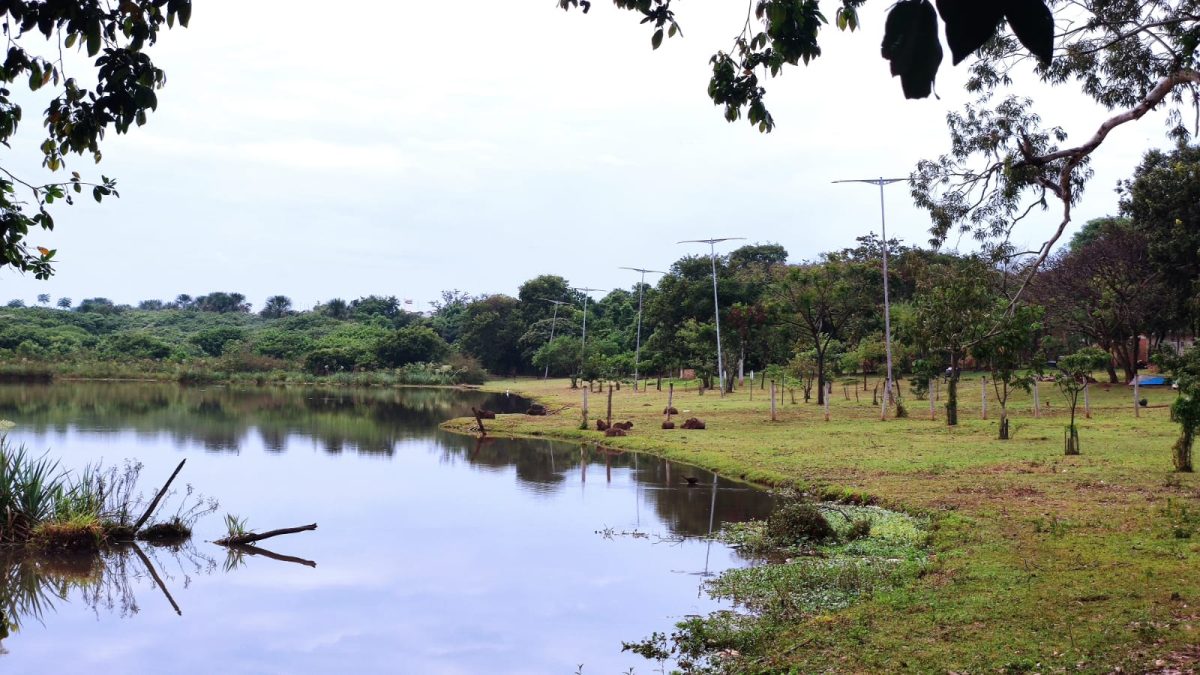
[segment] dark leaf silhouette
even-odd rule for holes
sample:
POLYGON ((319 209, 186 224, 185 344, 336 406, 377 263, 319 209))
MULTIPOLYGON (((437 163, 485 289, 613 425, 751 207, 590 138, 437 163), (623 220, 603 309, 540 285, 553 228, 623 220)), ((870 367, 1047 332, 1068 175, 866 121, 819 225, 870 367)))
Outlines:
POLYGON ((924 98, 932 94, 932 88, 943 54, 937 35, 937 16, 932 5, 926 0, 901 0, 890 10, 885 26, 885 33, 881 50, 883 57, 890 61, 892 76, 900 76, 905 98, 924 98))
MULTIPOLYGON (((1011 3, 1002 1, 981 2, 977 0, 937 0, 938 11, 946 25, 946 39, 951 51, 953 62, 956 65, 979 48, 996 33, 997 28, 1005 13, 1005 7, 1011 3)), ((1031 0, 1038 5, 1041 0, 1031 0)))
POLYGON ((1043 63, 1048 63, 1052 60, 1054 37, 1054 21, 1051 12, 1042 0, 1008 0, 1006 4, 1005 16, 1013 32, 1023 45, 1043 63))

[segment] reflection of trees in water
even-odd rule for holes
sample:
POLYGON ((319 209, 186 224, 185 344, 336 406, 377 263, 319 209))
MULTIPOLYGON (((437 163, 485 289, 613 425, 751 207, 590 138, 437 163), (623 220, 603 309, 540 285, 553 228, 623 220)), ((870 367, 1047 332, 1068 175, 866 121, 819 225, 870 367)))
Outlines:
POLYGON ((194 575, 212 573, 216 568, 215 561, 194 549, 189 543, 181 546, 150 546, 122 545, 96 555, 59 553, 32 555, 19 548, 0 549, 0 640, 32 622, 43 623, 56 611, 59 604, 68 602, 73 594, 98 614, 102 611, 125 618, 137 614, 140 608, 136 591, 144 587, 158 588, 171 604, 175 604, 165 584, 187 587, 194 575))
MULTIPOLYGON (((177 545, 122 544, 98 554, 30 554, 19 548, 0 549, 0 642, 31 622, 44 624, 62 603, 70 602, 73 595, 98 615, 103 612, 126 618, 137 614, 141 609, 138 594, 145 596, 147 591, 158 597, 145 600, 166 603, 178 614, 184 613, 171 591, 188 588, 195 576, 212 574, 221 568, 228 574, 246 565, 246 558, 254 556, 316 568, 316 563, 253 546, 229 547, 224 565, 220 567, 215 559, 197 550, 190 541, 177 545)), ((8 652, 0 644, 0 655, 8 652)))
POLYGON ((390 454, 395 444, 402 439, 432 435, 440 421, 469 414, 471 405, 503 412, 522 411, 529 402, 521 398, 445 389, 329 389, 302 387, 183 387, 171 384, 86 382, 54 385, 0 385, 0 418, 13 419, 29 430, 64 433, 72 426, 94 433, 130 431, 149 436, 165 434, 178 445, 196 442, 212 452, 237 451, 251 430, 256 430, 269 451, 285 450, 288 437, 294 435, 317 439, 328 453, 348 451, 375 454, 390 454))
POLYGON ((768 516, 773 498, 767 493, 746 485, 718 478, 715 510, 711 507, 713 474, 693 467, 634 453, 607 450, 590 444, 577 445, 538 439, 480 439, 447 434, 439 439, 444 459, 463 458, 473 466, 499 470, 514 468, 518 482, 534 493, 552 493, 565 488, 569 474, 581 474, 575 479, 604 484, 615 471, 627 471, 634 484, 639 487, 636 498, 650 506, 672 534, 692 536, 706 535, 709 531, 711 512, 715 529, 725 522, 739 522, 768 516), (689 487, 687 477, 696 479, 696 485, 689 487))

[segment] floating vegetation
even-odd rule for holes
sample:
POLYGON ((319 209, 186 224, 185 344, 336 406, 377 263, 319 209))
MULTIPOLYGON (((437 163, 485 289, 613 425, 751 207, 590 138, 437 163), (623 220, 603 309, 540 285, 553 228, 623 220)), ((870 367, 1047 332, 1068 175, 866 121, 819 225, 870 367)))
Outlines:
POLYGON ((927 520, 874 506, 786 501, 766 520, 729 524, 715 537, 760 563, 754 566, 729 570, 704 584, 709 596, 731 601, 737 610, 723 610, 682 620, 670 634, 657 632, 638 642, 624 643, 624 649, 663 664, 672 660, 682 672, 740 672, 756 670, 753 663, 744 662, 746 655, 761 654, 779 632, 807 616, 844 609, 861 598, 908 583, 922 573, 928 565, 929 524, 927 520))

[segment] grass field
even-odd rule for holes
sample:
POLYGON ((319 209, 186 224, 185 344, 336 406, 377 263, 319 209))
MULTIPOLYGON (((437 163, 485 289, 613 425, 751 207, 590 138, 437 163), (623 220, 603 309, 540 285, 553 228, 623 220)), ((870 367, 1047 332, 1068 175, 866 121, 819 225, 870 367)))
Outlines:
MULTIPOLYGON (((1170 452, 1178 427, 1170 422, 1167 406, 1176 394, 1162 387, 1140 391, 1149 404, 1135 419, 1131 388, 1119 385, 1091 387, 1091 419, 1078 409, 1082 455, 1063 456, 1066 401, 1051 382, 1040 384, 1040 416, 1034 417, 1030 394, 1015 394, 1009 404, 1013 439, 996 440, 999 409, 989 385, 988 420, 982 420, 979 377, 966 374, 960 386, 960 426, 946 427, 943 401, 936 402, 936 420, 929 419, 929 404, 902 390, 910 417, 881 422, 869 388, 835 383, 828 422, 815 402, 792 404, 788 392, 778 397, 778 421, 770 421, 768 392, 743 388, 725 398, 680 382, 673 395, 679 423, 692 415, 706 421, 706 431, 661 430, 668 389, 634 393, 627 385, 613 395, 613 419, 635 422, 630 436, 610 439, 595 431, 594 419, 605 417, 607 392, 589 394, 590 430, 579 430, 582 390, 570 390, 567 380, 498 380, 486 388, 534 396, 558 413, 543 418, 509 414, 487 423, 491 435, 519 434, 592 441, 619 448, 649 452, 766 485, 793 486, 826 497, 866 496, 888 507, 931 516, 934 526, 932 571, 905 588, 883 592, 837 613, 812 615, 790 626, 753 663, 763 670, 870 672, 1190 672, 1200 661, 1200 482, 1195 475, 1173 473, 1170 452)), ((454 420, 446 426, 466 431, 475 420, 454 420)))

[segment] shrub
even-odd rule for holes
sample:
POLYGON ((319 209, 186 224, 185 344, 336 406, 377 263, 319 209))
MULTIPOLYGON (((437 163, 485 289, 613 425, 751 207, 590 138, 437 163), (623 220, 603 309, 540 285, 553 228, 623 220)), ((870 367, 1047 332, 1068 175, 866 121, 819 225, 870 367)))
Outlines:
POLYGON ((312 351, 305 356, 304 363, 305 370, 314 374, 327 374, 352 370, 356 363, 356 355, 347 350, 336 348, 323 348, 312 351))
POLYGON ((801 540, 822 541, 834 536, 834 530, 820 511, 812 505, 804 502, 792 502, 779 507, 767 519, 767 536, 783 544, 790 544, 801 540))
POLYGON ((392 332, 378 342, 375 352, 378 362, 384 367, 397 367, 412 363, 433 363, 441 361, 450 352, 450 347, 439 335, 429 328, 421 326, 410 326, 392 332))
POLYGON ((196 345, 206 354, 210 356, 221 356, 224 352, 229 343, 243 339, 244 333, 241 329, 229 326, 221 326, 206 329, 192 336, 189 341, 196 345))
POLYGON ((101 351, 112 357, 162 359, 171 355, 172 349, 168 344, 151 335, 144 333, 131 332, 112 335, 104 339, 101 344, 101 351))

